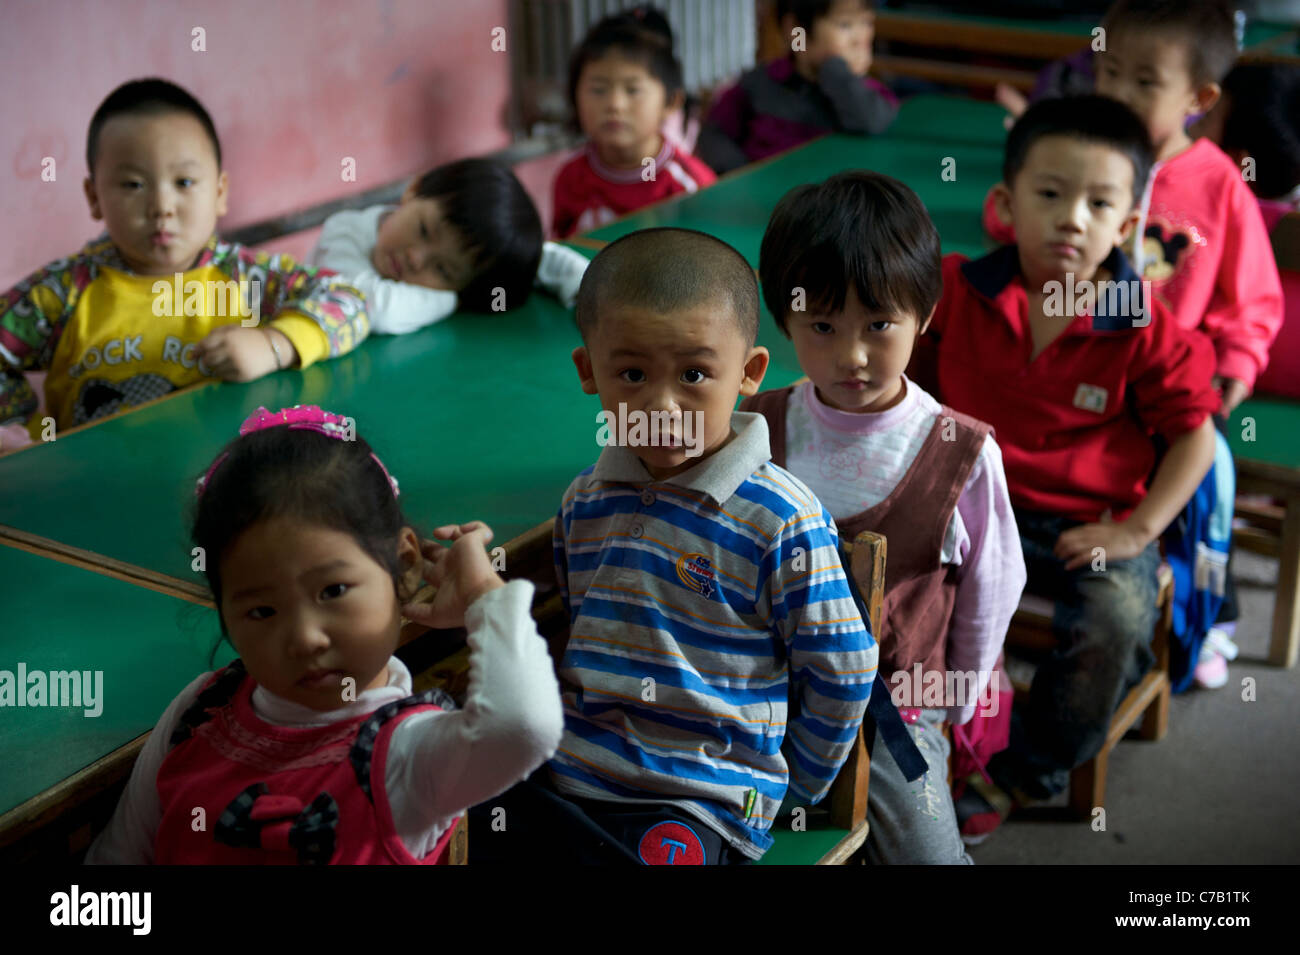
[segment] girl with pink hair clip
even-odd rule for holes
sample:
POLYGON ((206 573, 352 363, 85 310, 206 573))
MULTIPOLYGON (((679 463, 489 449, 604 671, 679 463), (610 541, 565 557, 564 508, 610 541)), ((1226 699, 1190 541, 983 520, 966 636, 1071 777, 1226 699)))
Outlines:
POLYGON ((423 543, 401 512, 398 484, 349 419, 309 406, 272 412, 259 408, 198 482, 192 540, 202 551, 223 634, 240 656, 228 667, 196 677, 169 705, 148 739, 114 815, 86 855, 89 863, 304 864, 445 864, 452 831, 462 812, 519 782, 553 753, 563 733, 561 702, 547 649, 530 615, 532 583, 500 579, 484 551, 493 534, 481 521, 440 527, 423 543), (440 690, 412 695, 411 673, 395 655, 402 616, 433 627, 467 627, 472 662, 466 703, 459 711, 440 690), (422 579, 438 587, 432 604, 409 604, 422 579))

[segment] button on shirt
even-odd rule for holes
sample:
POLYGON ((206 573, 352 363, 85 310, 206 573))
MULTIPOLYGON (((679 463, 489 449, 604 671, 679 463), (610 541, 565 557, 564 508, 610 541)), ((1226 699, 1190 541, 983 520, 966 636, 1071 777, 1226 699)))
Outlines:
POLYGON ((789 786, 800 799, 815 802, 824 796, 854 741, 876 671, 877 647, 856 611, 837 553, 837 533, 829 515, 804 483, 770 461, 767 424, 760 414, 733 413, 733 439, 699 464, 662 482, 654 481, 632 449, 611 446, 571 484, 563 500, 554 539, 557 574, 570 614, 571 636, 560 668, 567 730, 550 768, 557 787, 569 795, 614 801, 668 803, 708 824, 744 854, 756 858, 772 844, 767 832, 789 786), (799 714, 786 713, 793 686, 799 714))

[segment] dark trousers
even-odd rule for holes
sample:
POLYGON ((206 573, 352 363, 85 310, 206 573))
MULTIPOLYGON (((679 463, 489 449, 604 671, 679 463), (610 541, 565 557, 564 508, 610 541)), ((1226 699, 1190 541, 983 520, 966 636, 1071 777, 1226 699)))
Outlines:
POLYGON ((742 864, 752 862, 702 822, 669 806, 650 804, 625 804, 569 797, 554 790, 544 766, 536 774, 469 812, 469 865, 507 865, 532 864, 623 865, 742 864))
POLYGON ((1058 645, 1036 671, 1027 705, 1013 710, 1010 747, 993 760, 990 769, 1002 785, 1015 786, 1042 799, 1065 787, 1069 770, 1095 756, 1104 742, 1111 717, 1126 692, 1151 668, 1155 661, 1150 646, 1156 620, 1158 548, 1154 542, 1135 558, 1121 561, 1109 560, 1094 570, 1091 562, 1068 572, 1052 550, 1060 533, 1080 523, 1056 515, 1016 510, 1028 578, 1026 591, 1055 600, 1053 630, 1058 645))

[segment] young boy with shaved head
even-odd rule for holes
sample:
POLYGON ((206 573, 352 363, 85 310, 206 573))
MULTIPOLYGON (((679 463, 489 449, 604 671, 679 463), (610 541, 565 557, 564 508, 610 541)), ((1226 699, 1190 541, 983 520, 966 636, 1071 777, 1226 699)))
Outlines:
POLYGON ((767 426, 762 415, 734 412, 737 396, 756 394, 768 365, 767 349, 756 347, 759 290, 752 270, 737 252, 711 236, 679 229, 652 229, 630 234, 602 250, 585 274, 575 312, 584 343, 572 353, 584 392, 600 396, 604 419, 621 423, 597 433, 605 444, 595 465, 576 477, 565 494, 553 537, 557 574, 570 618, 570 639, 560 667, 566 718, 565 736, 544 778, 533 777, 493 804, 506 808, 504 832, 486 826, 471 839, 474 862, 533 855, 551 861, 710 864, 752 861, 773 844, 769 831, 787 790, 809 804, 823 798, 856 738, 876 670, 877 647, 857 611, 837 553, 838 536, 832 519, 805 484, 771 462, 767 426))

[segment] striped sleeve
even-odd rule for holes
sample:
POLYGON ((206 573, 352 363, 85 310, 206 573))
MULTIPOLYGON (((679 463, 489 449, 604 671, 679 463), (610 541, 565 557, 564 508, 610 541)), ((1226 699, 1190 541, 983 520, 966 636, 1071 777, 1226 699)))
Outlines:
MULTIPOLYGON (((238 273, 231 277, 260 282, 262 321, 300 317, 314 321, 322 333, 328 357, 337 357, 353 350, 369 336, 370 326, 365 299, 361 292, 330 272, 302 265, 289 256, 231 246, 233 252, 224 270, 238 273)), ((303 356, 304 367, 316 356, 312 354, 303 356)))
POLYGON ((762 570, 770 601, 773 629, 784 639, 789 657, 792 701, 797 701, 789 722, 786 747, 790 766, 790 784, 795 796, 813 803, 821 800, 850 752, 865 710, 877 666, 878 647, 856 608, 838 556, 838 536, 833 522, 817 499, 809 494, 810 501, 798 510, 779 532, 764 555, 762 570))

